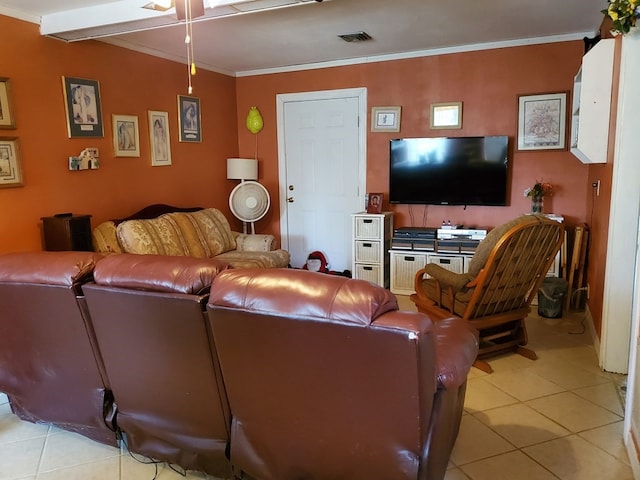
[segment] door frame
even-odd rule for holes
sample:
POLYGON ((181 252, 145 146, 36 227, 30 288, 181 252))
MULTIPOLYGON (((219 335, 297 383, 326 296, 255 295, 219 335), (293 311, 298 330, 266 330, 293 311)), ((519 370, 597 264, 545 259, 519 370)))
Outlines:
POLYGON ((358 121, 359 151, 358 167, 359 172, 358 187, 358 199, 363 206, 366 189, 366 176, 367 104, 367 87, 353 88, 282 94, 276 94, 278 158, 280 226, 282 248, 288 249, 288 229, 287 200, 288 196, 287 187, 285 149, 285 140, 286 134, 284 124, 284 112, 285 104, 291 102, 299 102, 321 100, 328 100, 357 97, 359 104, 358 121))

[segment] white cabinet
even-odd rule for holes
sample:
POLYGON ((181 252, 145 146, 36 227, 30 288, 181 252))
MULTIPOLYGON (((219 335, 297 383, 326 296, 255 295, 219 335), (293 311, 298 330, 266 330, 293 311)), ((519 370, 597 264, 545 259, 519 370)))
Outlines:
POLYGON ((393 231, 393 212, 384 212, 380 214, 370 214, 364 213, 352 214, 352 238, 353 278, 365 280, 375 283, 385 288, 389 288, 389 252, 393 231))
POLYGON ((410 295, 415 293, 414 285, 415 277, 415 273, 429 263, 435 263, 448 270, 458 273, 464 273, 468 267, 468 262, 472 254, 467 255, 461 254, 445 254, 429 252, 409 250, 390 250, 391 272, 391 284, 390 289, 392 293, 402 295, 410 295))
POLYGON ((584 55, 581 68, 575 78, 573 93, 571 127, 571 151, 582 163, 606 163, 607 157, 611 103, 615 39, 602 39, 584 55))

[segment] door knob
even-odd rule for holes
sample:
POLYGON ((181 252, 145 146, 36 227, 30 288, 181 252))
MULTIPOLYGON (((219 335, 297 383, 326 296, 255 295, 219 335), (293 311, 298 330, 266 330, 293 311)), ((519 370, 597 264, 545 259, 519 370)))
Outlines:
POLYGON ((292 203, 294 203, 294 198, 292 197, 288 197, 287 200, 287 202, 292 203))

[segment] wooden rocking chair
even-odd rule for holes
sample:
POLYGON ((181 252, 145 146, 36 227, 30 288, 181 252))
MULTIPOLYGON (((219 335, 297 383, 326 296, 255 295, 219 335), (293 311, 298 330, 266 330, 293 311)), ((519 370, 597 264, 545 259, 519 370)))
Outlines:
POLYGON ((428 314, 434 321, 452 316, 458 316, 469 321, 479 332, 480 346, 478 355, 474 366, 488 373, 494 371, 484 358, 508 351, 514 351, 528 358, 537 359, 536 353, 524 347, 528 340, 524 321, 530 311, 530 305, 563 242, 564 234, 564 224, 548 219, 542 215, 524 215, 491 230, 478 247, 470 262, 468 272, 461 274, 451 272, 436 264, 430 264, 416 273, 415 282, 416 293, 410 297, 419 311, 428 314))

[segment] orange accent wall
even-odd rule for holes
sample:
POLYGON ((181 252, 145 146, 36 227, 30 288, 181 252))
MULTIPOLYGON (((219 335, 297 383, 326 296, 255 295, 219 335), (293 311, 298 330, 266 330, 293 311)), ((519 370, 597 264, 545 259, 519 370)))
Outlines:
MULTIPOLYGON (((545 211, 564 215, 568 225, 574 226, 587 220, 587 206, 585 202, 588 168, 567 151, 515 152, 517 128, 517 95, 526 94, 570 91, 583 54, 583 42, 568 42, 489 50, 276 74, 237 78, 239 143, 240 155, 254 155, 254 139, 243 127, 243 119, 250 106, 258 106, 264 118, 265 128, 259 135, 261 174, 277 206, 278 179, 275 95, 285 93, 360 87, 367 87, 368 103, 367 129, 370 130, 370 111, 372 106, 401 105, 401 133, 367 133, 367 191, 388 192, 388 143, 391 138, 428 136, 509 135, 511 162, 509 207, 464 207, 388 205, 385 198, 385 209, 397 212, 393 223, 398 226, 437 226, 445 219, 461 224, 479 226, 494 226, 530 210, 530 200, 523 196, 523 190, 539 179, 552 183, 555 189, 553 196, 545 198, 545 211), (451 130, 430 130, 429 125, 430 103, 463 101, 463 129, 451 130)), ((271 230, 279 229, 277 209, 271 209, 271 230)))
POLYGON ((371 133, 367 117, 367 190, 388 192, 388 142, 391 138, 423 136, 509 135, 511 144, 510 199, 508 207, 384 206, 396 212, 395 225, 438 226, 443 219, 467 225, 494 226, 530 209, 529 200, 521 193, 538 178, 554 184, 554 195, 545 199, 545 211, 564 215, 570 228, 586 222, 591 228, 588 278, 591 286, 590 306, 596 330, 600 330, 612 164, 585 166, 567 151, 515 152, 518 94, 570 91, 583 54, 583 42, 577 41, 497 49, 238 78, 201 70, 194 79, 194 95, 201 99, 203 133, 201 143, 178 142, 177 94, 186 94, 187 74, 185 65, 119 48, 96 40, 68 44, 41 36, 36 25, 0 15, 0 31, 12 41, 0 47, 0 76, 10 77, 17 129, 0 131, 1 137, 18 137, 24 182, 21 188, 0 188, 3 217, 0 226, 0 252, 42 249, 40 217, 62 212, 91 213, 93 226, 107 219, 121 217, 151 203, 168 203, 180 206, 215 206, 224 211, 235 229, 242 227, 229 212, 227 199, 236 183, 225 179, 227 156, 258 157, 260 180, 272 194, 272 209, 259 223, 259 230, 279 236, 280 226, 275 95, 285 93, 360 87, 367 87, 368 106, 402 105, 401 133, 371 133), (100 81, 105 137, 92 139, 69 139, 67 133, 61 76, 93 79, 100 81), (169 111, 173 166, 151 167, 147 118, 147 110, 169 111), (114 158, 110 117, 113 113, 139 116, 141 157, 137 158, 114 158), (458 130, 429 130, 429 107, 432 102, 463 101, 463 128, 458 130), (70 172, 67 159, 87 147, 100 148, 100 170, 70 172), (258 106, 264 118, 264 130, 255 136, 245 128, 245 118, 250 106, 258 106), (601 180, 601 197, 592 198, 591 182, 601 180))
POLYGON ((62 212, 93 215, 92 226, 107 219, 125 216, 151 203, 166 203, 182 206, 215 206, 228 213, 228 195, 234 183, 226 180, 226 157, 237 155, 236 98, 234 78, 200 69, 194 80, 194 96, 201 98, 202 143, 182 143, 178 142, 177 95, 187 93, 187 67, 182 64, 134 52, 97 41, 67 43, 41 36, 36 25, 0 15, 0 30, 6 40, 0 48, 0 76, 10 78, 17 130, 0 130, 0 137, 18 137, 24 181, 23 188, 0 188, 0 202, 3 214, 0 224, 0 252, 42 249, 40 218, 62 212), (105 137, 88 139, 68 138, 61 76, 99 80, 105 137), (151 167, 147 110, 169 111, 172 166, 151 167), (111 123, 112 114, 138 115, 141 151, 139 158, 114 158, 111 123), (68 157, 78 155, 85 147, 99 147, 101 168, 88 171, 68 171, 68 157))

